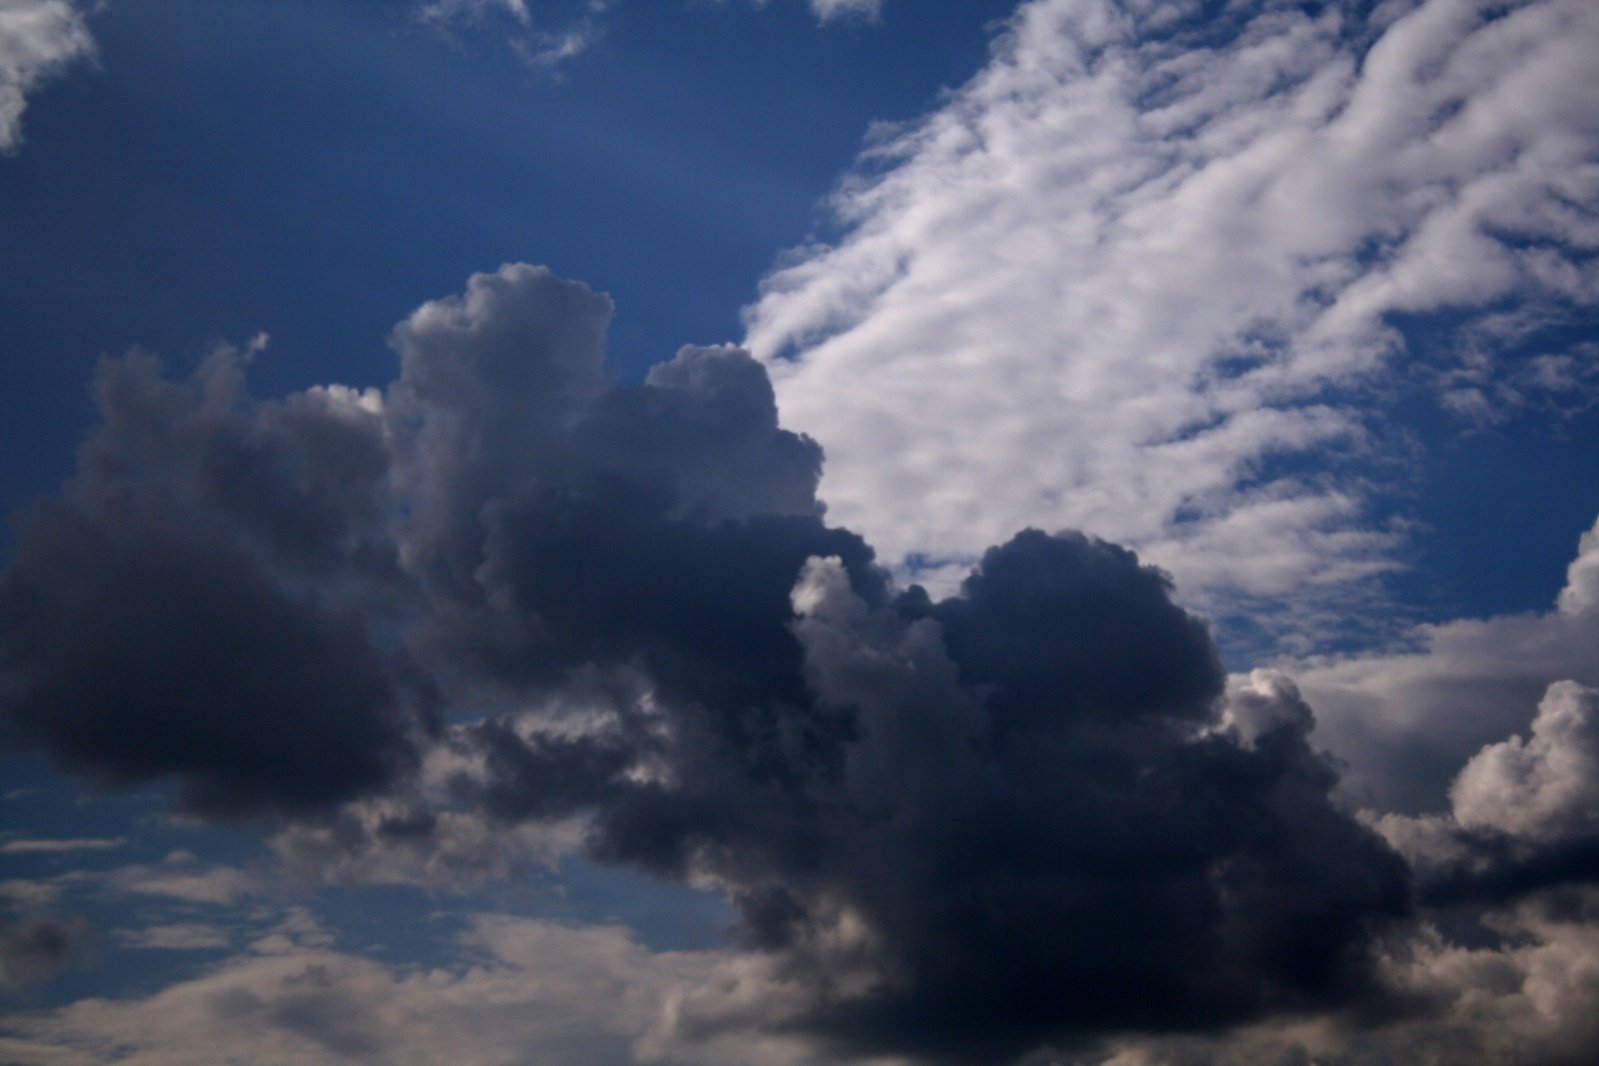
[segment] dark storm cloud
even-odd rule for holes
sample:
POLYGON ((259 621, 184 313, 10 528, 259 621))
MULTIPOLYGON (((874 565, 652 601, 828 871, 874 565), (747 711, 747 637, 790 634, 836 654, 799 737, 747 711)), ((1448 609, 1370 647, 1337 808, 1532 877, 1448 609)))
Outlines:
POLYGON ((1047 1041, 1116 1030, 1198 1028, 1358 998, 1373 986, 1364 961, 1371 933, 1407 907, 1406 868, 1386 845, 1328 802, 1337 775, 1307 744, 1310 714, 1289 687, 1265 689, 1223 711, 1223 676, 1204 626, 1171 603, 1167 581, 1127 551, 1081 535, 1026 532, 987 553, 959 596, 935 603, 918 590, 896 595, 861 537, 826 525, 815 494, 822 458, 813 441, 781 429, 765 371, 736 349, 685 349, 635 387, 610 382, 602 362, 610 301, 537 267, 510 266, 472 279, 464 295, 424 305, 394 332, 401 376, 383 397, 317 389, 271 405, 243 399, 237 359, 218 359, 189 384, 168 383, 141 359, 108 368, 101 387, 106 423, 62 497, 33 511, 0 595, 6 722, 67 766, 109 781, 176 775, 202 810, 325 811, 352 795, 407 796, 359 845, 420 847, 469 805, 500 824, 586 815, 596 857, 720 885, 742 911, 742 935, 803 992, 784 1024, 827 1041, 835 1058, 886 1052, 948 1061, 1001 1062, 1047 1041), (447 813, 418 808, 406 769, 429 730, 428 686, 460 717, 438 748, 456 762, 447 813))
POLYGON ((669 756, 685 763, 670 786, 624 793, 600 818, 601 853, 656 864, 666 849, 722 882, 743 912, 749 940, 783 957, 787 974, 815 995, 793 1024, 828 1041, 837 1056, 914 1053, 936 1062, 1004 1062, 1047 1040, 1125 1029, 1210 1028, 1271 1012, 1345 1002, 1372 989, 1363 949, 1377 925, 1406 911, 1406 874, 1397 856, 1328 802, 1335 772, 1306 745, 1309 715, 1283 712, 1246 747, 1232 732, 1203 732, 1222 685, 1205 632, 1166 600, 1163 580, 1126 551, 1085 538, 1027 533, 988 553, 960 598, 929 606, 922 597, 876 607, 856 594, 842 566, 812 562, 795 594, 797 639, 816 713, 840 716, 820 750, 791 751, 781 773, 765 773, 679 745, 669 756), (1042 673, 1015 668, 1029 653, 996 657, 985 642, 963 662, 941 619, 984 614, 994 629, 1032 632, 1052 624, 1059 654, 1042 673))
POLYGON ((375 423, 323 394, 305 393, 281 405, 251 405, 241 394, 239 355, 221 351, 187 384, 164 380, 152 360, 138 356, 102 367, 97 393, 106 426, 84 447, 77 476, 58 499, 38 504, 23 520, 16 559, 0 580, 0 656, 4 721, 13 736, 42 747, 63 767, 113 785, 172 775, 181 782, 187 806, 212 813, 309 810, 382 786, 409 761, 416 702, 397 651, 380 639, 369 586, 393 581, 393 553, 377 530, 385 465, 375 423))

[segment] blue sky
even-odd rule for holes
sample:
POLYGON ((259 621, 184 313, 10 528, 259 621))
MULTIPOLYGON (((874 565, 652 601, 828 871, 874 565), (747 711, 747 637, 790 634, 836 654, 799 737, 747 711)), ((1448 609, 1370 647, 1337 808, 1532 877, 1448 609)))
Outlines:
POLYGON ((0 10, 0 500, 12 520, 0 543, 0 1060, 30 1063, 175 1062, 969 1063, 1377 1062, 1472 1046, 1481 1063, 1592 1061, 1599 799, 1599 21, 1584 0, 1274 3, 836 0, 106 0, 10 0, 0 10))

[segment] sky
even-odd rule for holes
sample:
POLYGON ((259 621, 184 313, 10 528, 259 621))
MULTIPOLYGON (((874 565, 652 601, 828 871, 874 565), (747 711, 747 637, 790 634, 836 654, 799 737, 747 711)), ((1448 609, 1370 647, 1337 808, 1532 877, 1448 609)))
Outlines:
POLYGON ((1023 0, 0 0, 0 747, 0 1062, 775 1066, 1153 1066, 1593 1063, 1599 1038, 1599 10, 1587 0, 1023 0))

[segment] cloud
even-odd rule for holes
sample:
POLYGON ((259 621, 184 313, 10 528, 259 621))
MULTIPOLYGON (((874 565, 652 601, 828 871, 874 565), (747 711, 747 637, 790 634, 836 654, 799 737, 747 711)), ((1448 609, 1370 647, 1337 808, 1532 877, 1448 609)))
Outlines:
POLYGON ((161 897, 197 904, 230 905, 264 890, 265 882, 259 873, 227 866, 202 866, 193 855, 182 851, 170 854, 161 863, 129 865, 109 872, 105 879, 106 887, 116 894, 161 897))
MULTIPOLYGON (((145 999, 91 1000, 10 1020, 11 1040, 0 1039, 0 1057, 20 1063, 48 1062, 54 1049, 73 1048, 84 1063, 179 1066, 219 1061, 436 1063, 444 1060, 474 1066, 523 1061, 590 1066, 633 1063, 632 1045, 651 1032, 680 981, 698 983, 713 967, 715 955, 650 954, 618 927, 573 928, 497 915, 478 915, 462 937, 463 961, 443 969, 393 966, 326 947, 287 941, 276 952, 236 955, 203 977, 181 982, 145 999)), ((749 1057, 673 1058, 680 1062, 765 1063, 759 1052, 749 1057)))
POLYGON ((1599 523, 1582 537, 1554 610, 1423 625, 1402 636, 1401 649, 1283 662, 1279 665, 1294 677, 1317 714, 1316 742, 1347 763, 1344 789, 1357 803, 1380 810, 1414 813, 1446 808, 1446 788, 1464 762, 1486 745, 1526 730, 1548 685, 1565 680, 1599 686, 1599 597, 1594 596, 1594 575, 1599 564, 1599 523))
MULTIPOLYGON (((1599 233, 1585 205, 1599 192, 1599 125, 1584 101, 1599 91, 1589 54, 1596 9, 1581 0, 1533 0, 1508 7, 1446 0, 1394 4, 1207 8, 1084 0, 1033 0, 1017 12, 986 68, 925 119, 882 131, 831 201, 844 235, 794 250, 767 278, 747 317, 747 345, 772 371, 785 423, 815 436, 829 452, 822 494, 834 519, 866 535, 890 563, 952 586, 983 548, 1023 526, 1079 528, 1130 546, 1175 575, 1188 603, 1282 634, 1318 635, 1318 595, 1337 605, 1394 564, 1404 530, 1377 517, 1392 470, 1371 461, 1392 446, 1387 413, 1421 367, 1447 371, 1468 345, 1410 345, 1412 327, 1471 337, 1471 369, 1484 385, 1516 378, 1529 339, 1487 329, 1510 300, 1559 322, 1577 321, 1598 295, 1592 257, 1599 233)), ((1581 353, 1533 348, 1558 360, 1581 353)))
POLYGON ((531 5, 525 0, 425 0, 416 5, 415 17, 422 24, 458 40, 461 31, 491 29, 501 34, 515 52, 532 67, 553 68, 585 52, 603 37, 603 17, 614 4, 614 0, 537 0, 531 5))
POLYGON ((1590 1061, 1599 1036, 1599 988, 1593 977, 1599 962, 1599 925, 1594 922, 1597 900, 1592 890, 1529 902, 1494 914, 1487 923, 1496 943, 1465 946, 1429 930, 1393 948, 1382 961, 1390 980, 1409 1002, 1424 1007, 1383 1019, 1348 1017, 1276 1021, 1215 1037, 1136 1038, 1119 1040, 1090 1054, 1065 1054, 1042 1060, 1075 1066, 1223 1066, 1243 1062, 1285 1066, 1314 1062, 1326 1066, 1380 1066, 1394 1062, 1457 1063, 1466 1066, 1498 1066, 1534 1062, 1548 1066, 1580 1066, 1590 1061))
POLYGON ((224 949, 232 946, 232 938, 227 930, 219 926, 202 923, 177 923, 138 929, 116 930, 113 935, 122 946, 135 949, 174 950, 183 951, 224 949))
POLYGON ((79 851, 109 850, 123 847, 127 842, 125 837, 105 839, 86 839, 10 840, 0 845, 0 854, 54 854, 79 851))
POLYGON ((0 12, 0 154, 17 151, 22 141, 21 122, 29 93, 76 62, 94 57, 95 43, 79 9, 68 0, 11 0, 0 12))
POLYGON ((25 985, 52 977, 67 965, 80 949, 87 931, 81 922, 69 922, 53 917, 40 917, 15 924, 0 924, 0 991, 11 992, 25 985))
POLYGON ((282 403, 255 403, 242 395, 243 353, 224 348, 184 384, 164 380, 154 360, 140 355, 101 367, 96 388, 104 426, 82 451, 78 474, 57 499, 40 503, 26 516, 13 563, 0 579, 0 710, 20 738, 43 747, 61 766, 113 785, 175 775, 182 783, 186 806, 214 813, 312 809, 381 786, 408 764, 414 732, 426 729, 425 693, 408 684, 398 654, 373 631, 382 614, 373 589, 393 601, 394 550, 381 531, 387 463, 380 420, 343 392, 311 389, 282 403))
POLYGON ((1568 681, 1551 684, 1532 723, 1530 738, 1515 737, 1484 748, 1464 766, 1450 790, 1455 820, 1468 829, 1485 828, 1539 840, 1599 834, 1599 690, 1568 681))
MULTIPOLYGON (((618 0, 419 0, 414 9, 416 21, 458 41, 464 31, 491 30, 502 37, 524 61, 535 68, 554 69, 592 49, 605 37, 607 19, 619 5, 618 0)), ((876 21, 880 14, 881 0, 809 0, 809 5, 818 22, 824 24, 837 21, 876 21)), ((768 0, 750 0, 756 7, 764 7, 768 0)))
MULTIPOLYGON (((875 21, 881 16, 882 0, 808 0, 810 9, 820 23, 826 23, 837 20, 864 20, 875 21)), ((770 0, 750 0, 758 6, 765 6, 770 0)))

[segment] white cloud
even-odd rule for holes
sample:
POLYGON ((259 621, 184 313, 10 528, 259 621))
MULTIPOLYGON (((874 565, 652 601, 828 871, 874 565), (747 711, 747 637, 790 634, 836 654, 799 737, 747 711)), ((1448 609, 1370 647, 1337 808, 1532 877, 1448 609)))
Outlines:
POLYGON ((1344 787, 1362 806, 1411 812, 1445 808, 1447 784, 1470 756, 1510 735, 1527 731, 1546 688, 1559 680, 1599 686, 1599 601, 1594 582, 1599 570, 1599 525, 1582 536, 1556 610, 1419 626, 1409 634, 1404 651, 1280 663, 1293 678, 1317 716, 1315 740, 1348 763, 1344 787))
POLYGON ((1465 828, 1488 828, 1531 839, 1556 839, 1599 833, 1599 690, 1563 680, 1550 686, 1531 725, 1530 737, 1515 736, 1497 744, 1486 746, 1466 764, 1450 790, 1455 819, 1465 828))
POLYGON ((43 82, 56 75, 71 63, 94 55, 95 44, 81 13, 69 0, 8 0, 0 6, 0 153, 15 151, 21 142, 21 119, 27 104, 27 95, 43 82))
POLYGON ((747 316, 747 343, 773 371, 785 424, 818 437, 829 454, 822 490, 834 522, 862 530, 894 564, 913 554, 960 562, 1023 526, 1076 527, 1131 546, 1174 573, 1191 602, 1312 597, 1317 587, 1340 590, 1390 566, 1399 531, 1370 519, 1374 395, 1409 354, 1385 315, 1453 310, 1472 316, 1507 298, 1591 306, 1599 292, 1599 225, 1583 207, 1599 192, 1599 66, 1591 62, 1599 9, 1585 0, 1536 0, 1512 6, 1456 0, 1385 4, 1370 22, 1334 4, 1315 15, 1285 3, 1236 22, 1232 37, 1185 4, 1114 4, 1104 0, 1034 0, 1019 11, 988 67, 926 119, 882 135, 832 201, 847 231, 836 244, 802 247, 768 277, 747 316), (1297 473, 1278 457, 1314 457, 1317 475, 1297 473))

